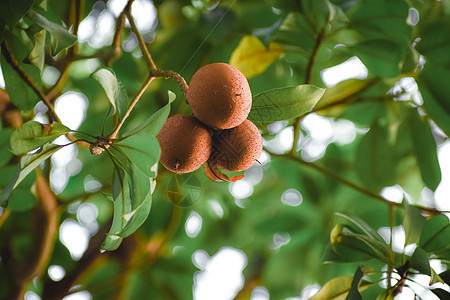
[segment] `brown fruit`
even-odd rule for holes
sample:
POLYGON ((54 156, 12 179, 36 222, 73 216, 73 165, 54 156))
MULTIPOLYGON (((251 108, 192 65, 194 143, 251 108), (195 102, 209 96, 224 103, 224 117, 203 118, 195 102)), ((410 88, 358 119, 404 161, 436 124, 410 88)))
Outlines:
POLYGON ((157 138, 161 146, 161 156, 160 160, 165 168, 175 173, 188 173, 196 170, 202 166, 208 159, 211 153, 212 137, 208 129, 193 116, 187 116, 175 115, 167 119, 157 138))
POLYGON ((246 120, 235 128, 216 131, 213 138, 213 151, 209 161, 211 165, 216 165, 226 170, 233 171, 242 171, 247 169, 255 163, 260 155, 262 150, 262 137, 257 127, 250 120, 246 120))
POLYGON ((242 123, 247 117, 250 111, 252 103, 252 97, 249 85, 244 75, 237 68, 225 63, 214 63, 202 67, 194 74, 190 82, 187 94, 187 100, 195 117, 208 126, 218 129, 227 129, 235 127, 242 123))

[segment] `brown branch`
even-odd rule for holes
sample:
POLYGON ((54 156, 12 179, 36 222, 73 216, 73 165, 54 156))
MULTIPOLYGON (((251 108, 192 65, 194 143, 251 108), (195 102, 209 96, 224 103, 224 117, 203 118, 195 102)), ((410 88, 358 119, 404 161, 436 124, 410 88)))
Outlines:
MULTIPOLYGON (((325 168, 314 163, 305 161, 298 157, 290 154, 280 155, 270 153, 272 156, 277 157, 286 158, 316 170, 323 174, 328 176, 345 185, 363 194, 386 204, 390 206, 397 207, 404 207, 401 203, 392 202, 388 200, 380 195, 369 190, 365 188, 355 184, 340 176, 332 171, 325 168)), ((432 215, 437 215, 442 213, 446 211, 440 211, 434 208, 426 207, 418 205, 413 205, 419 209, 423 212, 432 215)))
POLYGON ((1 49, 4 56, 6 60, 17 73, 24 81, 33 90, 49 109, 49 116, 52 121, 56 121, 61 122, 55 113, 53 104, 49 100, 44 93, 40 90, 36 84, 25 71, 20 65, 18 61, 8 49, 6 44, 4 41, 1 45, 1 49))
POLYGON ((159 70, 157 70, 150 74, 156 77, 161 77, 166 79, 169 78, 173 80, 179 85, 182 92, 186 100, 187 96, 188 86, 184 78, 179 74, 171 70, 167 71, 159 70))
POLYGON ((90 240, 87 248, 83 255, 77 262, 75 267, 70 273, 66 274, 64 278, 60 281, 56 282, 48 278, 44 283, 42 295, 43 299, 61 299, 65 296, 69 294, 70 289, 74 286, 81 276, 101 257, 100 252, 100 247, 111 225, 111 221, 103 226, 90 240))
MULTIPOLYGON (((318 51, 323 40, 325 36, 325 28, 319 32, 314 46, 307 66, 305 77, 305 82, 306 84, 310 84, 312 75, 313 68, 317 55, 318 51)), ((293 134, 294 132, 293 146, 291 150, 290 149, 290 154, 292 155, 296 153, 296 148, 298 143, 299 137, 300 126, 300 122, 304 116, 304 115, 297 117, 294 123, 293 134)))
POLYGON ((137 39, 142 53, 151 73, 157 70, 156 64, 154 62, 149 52, 145 42, 142 37, 137 28, 133 18, 130 11, 127 11, 127 18, 129 21, 131 28, 132 32, 135 34, 137 39))
POLYGON ((54 241, 58 228, 59 211, 57 208, 57 201, 56 197, 50 188, 48 181, 39 173, 36 180, 36 192, 41 204, 37 209, 42 211, 42 219, 39 219, 39 225, 42 226, 42 232, 39 232, 39 236, 35 238, 38 243, 33 250, 34 255, 32 259, 20 273, 16 281, 17 288, 16 293, 16 299, 24 299, 24 295, 30 282, 34 277, 42 275, 51 257, 54 245, 54 241))
POLYGON ((9 216, 10 214, 10 210, 6 208, 5 208, 0 216, 0 227, 1 227, 9 216))
POLYGON ((118 134, 119 131, 130 114, 134 107, 137 103, 147 88, 153 80, 156 77, 148 77, 141 88, 138 93, 129 106, 124 116, 121 121, 116 127, 114 131, 110 134, 108 138, 112 140, 116 138, 118 134))

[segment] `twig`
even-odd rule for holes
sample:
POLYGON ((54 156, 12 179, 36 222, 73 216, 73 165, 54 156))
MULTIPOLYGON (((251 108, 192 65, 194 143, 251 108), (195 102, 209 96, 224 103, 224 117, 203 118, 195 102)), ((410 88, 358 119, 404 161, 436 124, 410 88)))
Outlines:
MULTIPOLYGON (((370 197, 386 204, 390 206, 397 207, 402 207, 402 204, 390 201, 380 195, 373 192, 363 187, 357 185, 340 176, 332 171, 311 162, 307 162, 296 156, 288 154, 280 155, 270 153, 272 156, 277 157, 286 158, 294 161, 300 164, 307 166, 316 170, 328 176, 357 191, 370 197)), ((437 215, 447 211, 440 211, 434 208, 426 207, 418 205, 413 205, 419 209, 423 212, 433 215, 437 215)))
POLYGON ((99 249, 103 240, 111 225, 111 221, 109 221, 90 239, 89 244, 86 250, 81 258, 77 262, 76 266, 70 273, 66 274, 64 278, 60 281, 56 282, 51 280, 44 282, 43 289, 43 299, 61 299, 65 296, 69 294, 69 290, 73 287, 80 277, 101 257, 99 249))
POLYGON ((60 122, 60 121, 54 110, 54 106, 48 99, 45 94, 41 91, 33 80, 29 76, 21 66, 17 60, 8 49, 6 44, 4 41, 1 45, 1 49, 4 56, 6 60, 23 80, 26 84, 32 88, 32 89, 44 103, 48 107, 49 111, 49 116, 52 121, 56 121, 60 122))
POLYGON ((5 208, 3 211, 1 216, 0 217, 0 227, 2 226, 10 214, 10 210, 5 208))
POLYGON ((184 78, 179 74, 173 71, 169 71, 157 70, 150 74, 156 77, 169 78, 173 80, 179 85, 182 92, 186 100, 187 98, 187 94, 188 86, 184 78))
POLYGON ((149 52, 145 42, 142 37, 137 28, 133 18, 130 11, 126 12, 131 28, 132 32, 136 35, 136 37, 138 40, 139 46, 146 62, 149 68, 151 74, 155 71, 157 70, 156 64, 154 62, 149 52))
POLYGON ((44 212, 45 223, 40 220, 40 224, 43 226, 43 230, 39 237, 36 237, 39 242, 34 249, 34 255, 32 261, 26 266, 26 270, 20 274, 20 283, 18 284, 17 299, 23 299, 28 285, 33 278, 41 275, 44 271, 51 257, 51 254, 53 250, 55 236, 57 232, 58 226, 59 211, 57 207, 57 201, 56 197, 50 188, 48 181, 39 173, 36 180, 36 192, 40 200, 40 205, 38 209, 40 209, 44 212))
POLYGON ((131 103, 128 108, 124 116, 120 122, 116 127, 114 131, 110 134, 108 138, 111 139, 115 139, 117 136, 119 131, 130 114, 134 107, 141 97, 147 88, 153 80, 156 77, 149 76, 146 80, 136 96, 131 103))
MULTIPOLYGON (((312 51, 307 67, 305 77, 305 82, 306 84, 310 84, 311 80, 313 67, 317 56, 318 51, 325 35, 325 29, 322 29, 318 34, 317 38, 312 51)), ((293 145, 292 149, 290 150, 290 154, 293 155, 296 153, 297 143, 298 145, 300 126, 300 122, 304 116, 304 115, 297 117, 294 123, 293 134, 294 134, 293 145)))

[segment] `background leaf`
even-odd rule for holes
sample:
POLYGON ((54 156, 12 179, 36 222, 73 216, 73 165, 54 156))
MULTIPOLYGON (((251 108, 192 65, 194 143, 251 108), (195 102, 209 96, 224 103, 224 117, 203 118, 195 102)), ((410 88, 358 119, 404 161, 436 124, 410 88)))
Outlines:
POLYGON ((422 231, 420 239, 419 246, 428 252, 437 251, 441 250, 447 247, 448 245, 447 241, 450 239, 450 223, 448 218, 444 215, 437 215, 428 220, 425 224, 422 231))
POLYGON ((302 85, 298 86, 270 90, 255 96, 253 99, 252 106, 248 119, 257 124, 274 122, 275 121, 292 119, 304 114, 313 108, 322 96, 325 90, 311 85, 302 85))
POLYGON ((12 30, 18 21, 26 14, 33 4, 33 0, 2 0, 0 3, 0 17, 10 28, 12 30))
POLYGON ((35 11, 31 10, 28 15, 35 23, 43 28, 49 32, 50 36, 51 45, 52 51, 52 55, 55 56, 64 49, 69 47, 75 43, 78 38, 72 34, 60 25, 48 20, 47 18, 35 11))
POLYGON ((238 46, 232 53, 229 63, 235 67, 243 73, 245 77, 250 78, 265 71, 269 65, 283 53, 283 48, 275 42, 270 42, 267 49, 257 37, 249 35, 243 37, 238 46))

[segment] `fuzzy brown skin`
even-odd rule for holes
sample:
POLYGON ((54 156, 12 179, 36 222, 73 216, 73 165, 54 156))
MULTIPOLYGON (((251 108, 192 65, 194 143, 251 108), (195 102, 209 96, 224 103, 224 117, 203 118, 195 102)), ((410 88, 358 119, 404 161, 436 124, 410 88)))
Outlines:
POLYGON ((202 67, 194 74, 190 82, 187 94, 187 100, 192 110, 193 115, 203 123, 215 129, 227 129, 235 127, 242 123, 247 117, 250 111, 252 103, 252 96, 248 82, 244 75, 236 68, 226 63, 214 63, 202 67))
POLYGON ((257 127, 250 120, 246 120, 235 128, 216 131, 213 138, 213 152, 210 158, 209 163, 212 165, 216 165, 228 171, 243 171, 251 167, 256 162, 260 155, 262 150, 262 137, 257 127))
POLYGON ((187 116, 175 115, 167 119, 157 138, 161 146, 161 156, 160 161, 166 169, 175 173, 188 173, 196 170, 202 166, 208 159, 211 153, 212 141, 212 137, 208 129, 193 116, 187 116))

